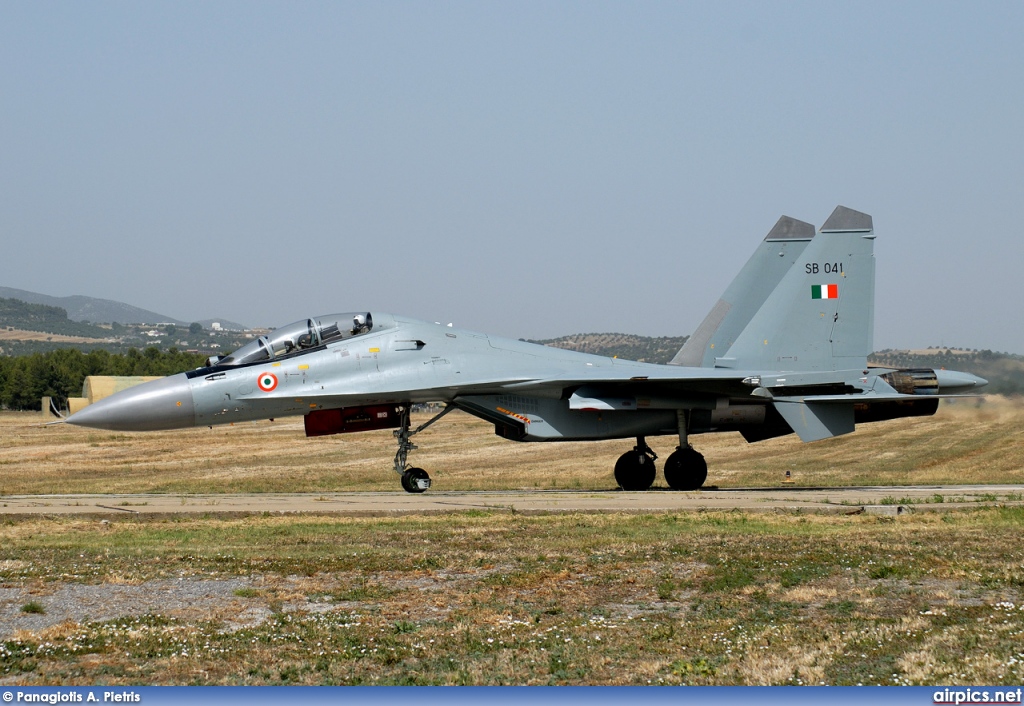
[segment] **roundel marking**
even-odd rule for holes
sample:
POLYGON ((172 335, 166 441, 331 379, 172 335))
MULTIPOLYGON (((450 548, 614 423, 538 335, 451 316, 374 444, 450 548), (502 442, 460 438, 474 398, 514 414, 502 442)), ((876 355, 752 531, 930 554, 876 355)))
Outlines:
POLYGON ((262 373, 258 377, 257 384, 260 390, 266 392, 271 392, 277 387, 278 381, 277 377, 271 373, 262 373))

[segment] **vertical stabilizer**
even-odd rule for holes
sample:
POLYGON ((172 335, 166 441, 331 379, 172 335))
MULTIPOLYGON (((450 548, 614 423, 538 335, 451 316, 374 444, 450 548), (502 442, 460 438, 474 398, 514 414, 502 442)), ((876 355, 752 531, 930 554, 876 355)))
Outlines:
POLYGON ((726 352, 715 358, 716 367, 772 371, 848 370, 865 367, 867 356, 872 351, 875 268, 873 249, 874 236, 871 216, 839 205, 820 229, 820 233, 810 242, 726 352))
POLYGON ((782 216, 703 321, 669 364, 698 367, 715 367, 715 355, 722 355, 731 346, 815 235, 814 226, 787 216, 782 216))

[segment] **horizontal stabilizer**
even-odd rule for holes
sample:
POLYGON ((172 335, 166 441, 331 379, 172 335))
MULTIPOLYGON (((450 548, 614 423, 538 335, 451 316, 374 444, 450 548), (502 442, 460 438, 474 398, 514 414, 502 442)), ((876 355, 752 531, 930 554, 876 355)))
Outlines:
POLYGON ((802 401, 798 399, 787 400, 777 397, 774 401, 775 408, 803 442, 810 442, 854 432, 855 425, 854 404, 850 403, 844 404, 826 404, 802 401))

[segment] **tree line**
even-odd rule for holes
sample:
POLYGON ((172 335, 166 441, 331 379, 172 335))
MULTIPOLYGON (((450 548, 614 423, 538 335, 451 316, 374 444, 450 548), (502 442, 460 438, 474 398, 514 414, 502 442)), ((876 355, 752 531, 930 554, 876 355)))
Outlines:
POLYGON ((53 398, 59 406, 64 406, 68 398, 81 396, 85 377, 91 375, 132 376, 166 376, 197 368, 204 364, 206 355, 183 352, 173 349, 162 351, 151 347, 143 350, 131 349, 122 354, 101 350, 94 350, 87 353, 71 348, 66 348, 16 357, 0 357, 0 407, 11 410, 41 410, 41 397, 48 396, 53 398))

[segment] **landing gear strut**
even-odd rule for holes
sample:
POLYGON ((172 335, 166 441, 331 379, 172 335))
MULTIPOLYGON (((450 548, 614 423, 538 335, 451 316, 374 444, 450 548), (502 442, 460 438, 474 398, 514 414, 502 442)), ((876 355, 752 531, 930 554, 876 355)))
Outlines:
POLYGON ((656 454, 646 443, 644 437, 638 436, 636 445, 633 450, 622 455, 617 461, 615 465, 614 475, 617 482, 623 490, 632 491, 647 490, 652 484, 656 475, 656 468, 654 462, 657 458, 656 454))
POLYGON ((401 483, 404 490, 411 493, 421 493, 430 488, 431 484, 430 478, 426 471, 420 468, 409 467, 407 461, 409 452, 418 448, 410 440, 412 436, 422 431, 449 412, 456 408, 452 404, 444 408, 441 412, 414 430, 410 430, 410 410, 408 406, 402 408, 400 420, 400 428, 394 431, 393 433, 398 442, 398 448, 394 460, 394 470, 401 475, 401 483))
POLYGON ((670 487, 676 490, 695 490, 701 488, 707 477, 707 464, 702 454, 696 451, 688 442, 689 410, 677 410, 678 419, 680 444, 677 448, 666 460, 664 468, 665 480, 670 487))

